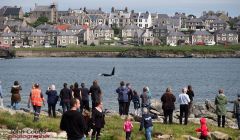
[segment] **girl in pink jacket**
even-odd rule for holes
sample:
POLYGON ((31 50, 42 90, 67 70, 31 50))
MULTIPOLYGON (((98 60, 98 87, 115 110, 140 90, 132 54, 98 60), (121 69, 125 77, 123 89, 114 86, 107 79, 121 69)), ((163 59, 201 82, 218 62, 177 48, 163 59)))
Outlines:
POLYGON ((125 120, 124 125, 123 127, 125 132, 126 132, 126 140, 130 140, 131 133, 133 126, 133 125, 131 121, 130 116, 127 116, 125 120))

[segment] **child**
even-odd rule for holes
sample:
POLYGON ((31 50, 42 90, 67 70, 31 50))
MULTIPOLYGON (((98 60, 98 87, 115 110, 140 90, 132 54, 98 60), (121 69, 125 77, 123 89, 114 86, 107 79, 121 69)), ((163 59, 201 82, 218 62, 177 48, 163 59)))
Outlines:
POLYGON ((201 127, 196 129, 196 132, 201 132, 201 134, 199 138, 200 139, 207 140, 208 134, 208 129, 206 123, 206 118, 201 118, 200 121, 201 127))
POLYGON ((131 132, 133 127, 130 117, 131 116, 127 116, 124 123, 124 130, 126 133, 126 140, 130 140, 131 132))
POLYGON ((138 116, 139 115, 140 101, 139 97, 136 91, 134 89, 133 93, 132 100, 134 104, 134 110, 135 110, 134 114, 138 116))

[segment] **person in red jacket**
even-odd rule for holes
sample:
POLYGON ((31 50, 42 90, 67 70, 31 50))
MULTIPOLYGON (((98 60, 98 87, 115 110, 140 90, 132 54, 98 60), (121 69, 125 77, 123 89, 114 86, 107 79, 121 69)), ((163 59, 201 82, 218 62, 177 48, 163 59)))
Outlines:
POLYGON ((208 135, 208 131, 209 131, 206 124, 206 118, 201 118, 200 121, 201 127, 196 129, 196 132, 200 132, 201 134, 199 138, 200 139, 207 140, 208 135))

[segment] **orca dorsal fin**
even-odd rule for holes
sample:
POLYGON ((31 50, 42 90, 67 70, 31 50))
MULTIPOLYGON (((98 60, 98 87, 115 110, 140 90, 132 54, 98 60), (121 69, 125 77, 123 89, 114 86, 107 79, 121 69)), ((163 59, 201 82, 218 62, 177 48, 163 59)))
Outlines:
POLYGON ((115 73, 115 68, 114 66, 111 74, 112 75, 116 74, 115 73))

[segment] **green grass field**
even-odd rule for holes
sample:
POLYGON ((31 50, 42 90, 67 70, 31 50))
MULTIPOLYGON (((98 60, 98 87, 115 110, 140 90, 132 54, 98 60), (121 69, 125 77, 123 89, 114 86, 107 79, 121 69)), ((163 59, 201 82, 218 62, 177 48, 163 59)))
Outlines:
MULTIPOLYGON (((40 121, 36 123, 33 122, 33 115, 27 114, 19 114, 11 115, 7 112, 0 111, 0 126, 4 126, 10 129, 17 129, 21 130, 21 129, 26 127, 33 128, 39 130, 39 129, 49 131, 60 132, 59 126, 60 122, 60 117, 54 118, 50 118, 46 116, 41 115, 40 121)), ((160 133, 173 135, 174 139, 181 140, 181 135, 191 135, 196 137, 197 135, 195 131, 195 129, 199 127, 200 126, 195 124, 181 125, 178 124, 168 125, 160 123, 154 123, 154 132, 152 133, 160 133)), ((124 140, 125 138, 125 134, 123 130, 123 120, 118 116, 108 116, 105 118, 106 122, 105 128, 102 131, 102 139, 105 140, 124 140)), ((236 139, 240 135, 239 130, 235 130, 230 128, 219 128, 215 126, 208 126, 211 132, 212 131, 220 131, 228 134, 233 138, 231 139, 236 139)), ((144 140, 144 131, 139 131, 139 123, 137 122, 133 122, 134 128, 132 134, 132 140, 144 140)))

